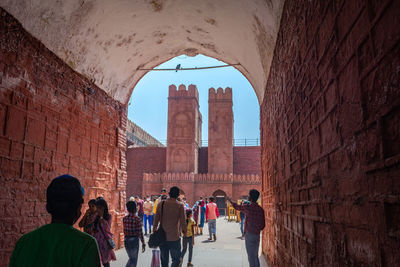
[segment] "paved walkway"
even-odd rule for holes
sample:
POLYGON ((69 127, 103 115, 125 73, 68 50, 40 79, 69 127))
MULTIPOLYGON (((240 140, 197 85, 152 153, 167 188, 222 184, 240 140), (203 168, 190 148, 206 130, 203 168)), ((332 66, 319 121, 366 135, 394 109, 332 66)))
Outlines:
MULTIPOLYGON (((229 222, 222 217, 217 220, 217 242, 207 242, 208 234, 208 227, 207 223, 203 236, 196 236, 195 241, 195 245, 193 249, 193 257, 192 262, 194 266, 199 267, 248 267, 247 256, 245 248, 244 241, 240 239, 240 225, 235 222, 229 222)), ((150 267, 151 261, 151 250, 147 246, 145 253, 139 253, 138 267, 150 267)), ((125 249, 116 251, 117 261, 111 263, 111 267, 125 267, 128 258, 125 249)), ((187 265, 188 252, 187 252, 184 259, 183 267, 187 265)), ((145 238, 147 244, 148 237, 145 238)))

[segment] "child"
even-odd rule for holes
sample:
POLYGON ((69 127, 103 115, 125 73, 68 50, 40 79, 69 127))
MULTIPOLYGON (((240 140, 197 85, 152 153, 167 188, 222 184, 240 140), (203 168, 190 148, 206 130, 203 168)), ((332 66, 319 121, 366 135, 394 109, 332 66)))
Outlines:
POLYGON ((183 258, 186 252, 188 244, 189 244, 189 255, 187 267, 191 267, 194 265, 191 263, 192 259, 194 240, 194 227, 196 224, 192 217, 192 210, 188 209, 187 211, 186 209, 186 214, 187 220, 186 218, 187 228, 187 232, 186 236, 183 237, 183 248, 181 253, 181 257, 179 267, 181 267, 182 266, 183 258))
POLYGON ((79 223, 79 227, 84 228, 84 232, 85 232, 91 235, 93 234, 93 224, 95 219, 97 215, 96 208, 96 201, 95 199, 91 199, 88 203, 89 208, 86 210, 85 214, 79 223))

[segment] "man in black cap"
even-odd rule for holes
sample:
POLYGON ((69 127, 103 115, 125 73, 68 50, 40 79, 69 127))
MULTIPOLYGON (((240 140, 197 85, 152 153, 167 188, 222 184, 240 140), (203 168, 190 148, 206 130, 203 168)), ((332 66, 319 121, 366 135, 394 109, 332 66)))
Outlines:
POLYGON ((63 267, 70 266, 87 266, 100 267, 100 259, 98 247, 96 240, 90 235, 73 228, 73 224, 78 220, 81 215, 84 191, 78 179, 69 175, 62 175, 52 180, 47 189, 46 195, 47 201, 46 208, 51 216, 51 223, 43 226, 22 236, 17 243, 13 251, 10 263, 10 267, 30 266, 34 267, 51 266, 63 267))

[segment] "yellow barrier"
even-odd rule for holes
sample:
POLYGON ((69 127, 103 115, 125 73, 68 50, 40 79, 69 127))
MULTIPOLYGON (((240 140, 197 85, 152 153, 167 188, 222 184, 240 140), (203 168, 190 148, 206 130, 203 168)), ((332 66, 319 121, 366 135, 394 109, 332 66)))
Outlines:
POLYGON ((239 211, 235 210, 231 204, 229 202, 228 207, 228 221, 233 221, 240 222, 240 220, 239 211))

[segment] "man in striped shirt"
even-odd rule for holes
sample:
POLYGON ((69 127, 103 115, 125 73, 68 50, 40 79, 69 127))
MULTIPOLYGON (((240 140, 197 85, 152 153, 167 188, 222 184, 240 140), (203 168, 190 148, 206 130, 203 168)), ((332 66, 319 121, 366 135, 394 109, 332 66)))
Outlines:
POLYGON ((136 213, 137 209, 137 205, 135 201, 128 201, 126 205, 129 214, 123 218, 123 227, 125 238, 125 248, 127 252, 129 258, 128 262, 126 266, 132 267, 136 267, 137 265, 139 246, 139 238, 142 243, 142 252, 146 251, 145 250, 145 245, 142 228, 142 220, 138 217, 136 213))

